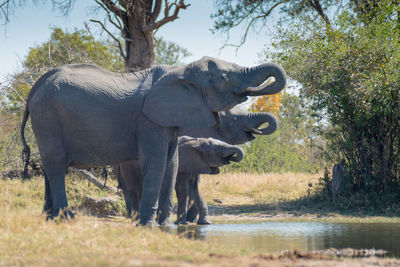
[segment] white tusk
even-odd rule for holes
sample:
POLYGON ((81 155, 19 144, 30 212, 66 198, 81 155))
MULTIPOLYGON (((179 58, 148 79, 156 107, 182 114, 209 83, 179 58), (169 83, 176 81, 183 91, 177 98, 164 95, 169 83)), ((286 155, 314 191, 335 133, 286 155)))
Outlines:
POLYGON ((274 82, 275 82, 275 78, 273 77, 269 77, 268 79, 263 82, 263 83, 256 87, 249 87, 245 90, 248 91, 259 91, 264 89, 268 86, 274 82))
POLYGON ((255 128, 252 128, 251 131, 253 134, 262 134, 263 132, 255 128))

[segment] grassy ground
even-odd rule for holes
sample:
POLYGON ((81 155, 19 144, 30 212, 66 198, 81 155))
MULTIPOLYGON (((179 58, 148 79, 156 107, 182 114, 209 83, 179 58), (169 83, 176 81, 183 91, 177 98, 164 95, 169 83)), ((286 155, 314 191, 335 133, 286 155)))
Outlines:
MULTIPOLYGON (((58 223, 46 220, 41 211, 44 187, 42 177, 35 177, 27 182, 17 179, 0 179, 0 265, 38 265, 42 266, 53 265, 71 266, 94 265, 102 266, 115 265, 167 265, 171 266, 184 265, 233 265, 246 266, 252 264, 270 266, 312 266, 323 260, 325 266, 334 266, 339 263, 349 266, 381 264, 400 264, 397 259, 372 259, 359 261, 327 258, 320 256, 290 254, 280 258, 267 255, 256 255, 250 250, 237 250, 219 245, 188 239, 182 235, 168 233, 168 229, 136 227, 131 221, 122 217, 114 217, 110 218, 91 215, 88 210, 80 209, 77 219, 69 222, 58 223)), ((269 220, 283 214, 281 219, 290 219, 294 210, 280 207, 284 204, 309 196, 309 183, 316 183, 319 175, 275 174, 262 175, 240 174, 224 174, 216 176, 204 177, 201 186, 203 194, 212 206, 214 222, 219 223, 230 219, 239 218, 239 223, 254 220, 269 220)), ((88 186, 88 181, 69 177, 67 179, 69 203, 75 210, 82 206, 86 195, 99 197, 110 195, 94 186, 88 186)), ((118 200, 111 208, 122 214, 123 206, 122 200, 118 200)), ((314 219, 319 217, 312 210, 308 210, 305 217, 310 216, 314 219)))
POLYGON ((299 174, 291 173, 277 174, 226 173, 219 175, 215 175, 203 176, 200 186, 200 190, 209 204, 211 216, 214 222, 221 223, 242 223, 258 221, 305 221, 361 223, 362 222, 400 222, 400 217, 393 213, 376 216, 371 216, 364 212, 360 212, 356 210, 349 210, 337 209, 334 204, 326 199, 318 199, 313 195, 319 186, 319 180, 322 174, 299 174))

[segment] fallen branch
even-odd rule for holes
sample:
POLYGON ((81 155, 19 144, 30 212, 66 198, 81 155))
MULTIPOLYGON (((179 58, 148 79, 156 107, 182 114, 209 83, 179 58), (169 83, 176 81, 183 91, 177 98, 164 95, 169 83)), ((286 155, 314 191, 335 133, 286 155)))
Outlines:
POLYGON ((98 187, 102 189, 104 189, 112 193, 115 193, 119 195, 122 194, 119 192, 121 191, 116 188, 112 186, 104 185, 101 181, 88 171, 86 170, 79 169, 72 167, 70 167, 71 169, 82 177, 85 178, 98 187))

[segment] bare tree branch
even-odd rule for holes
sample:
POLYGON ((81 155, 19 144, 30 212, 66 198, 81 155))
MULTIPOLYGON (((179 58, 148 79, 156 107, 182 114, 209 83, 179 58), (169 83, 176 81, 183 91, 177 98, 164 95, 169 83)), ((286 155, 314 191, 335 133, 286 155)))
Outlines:
POLYGON ((117 16, 123 19, 123 18, 126 14, 125 12, 118 7, 115 3, 110 0, 101 0, 104 5, 112 12, 117 16))
POLYGON ((168 5, 168 0, 165 0, 165 17, 159 21, 148 25, 143 27, 143 31, 146 32, 152 31, 159 28, 165 24, 178 18, 178 14, 181 8, 182 9, 186 9, 191 4, 186 4, 185 5, 184 0, 180 0, 179 4, 175 3, 168 5), (170 16, 169 17, 169 12, 172 6, 175 6, 174 13, 170 16))
POLYGON ((154 21, 156 20, 160 13, 161 12, 162 0, 156 0, 154 5, 154 9, 152 13, 151 14, 152 17, 154 21))
POLYGON ((6 86, 6 88, 5 86, 6 90, 12 91, 24 104, 25 105, 26 105, 26 101, 24 97, 22 96, 21 95, 13 86, 6 86))
POLYGON ((311 0, 309 1, 311 5, 323 19, 328 26, 330 25, 330 21, 326 14, 324 12, 319 0, 311 0))
POLYGON ((9 15, 9 10, 10 0, 6 0, 1 4, 0 5, 0 9, 4 16, 4 24, 6 24, 9 20, 8 13, 9 15))
POLYGON ((88 171, 86 170, 79 169, 72 167, 70 167, 72 170, 81 176, 85 178, 98 187, 106 190, 113 193, 119 193, 119 190, 116 188, 115 187, 103 184, 101 181, 88 171))
MULTIPOLYGON (((245 44, 250 29, 255 23, 258 19, 264 18, 264 19, 268 17, 272 12, 272 11, 280 5, 285 3, 288 0, 283 0, 276 3, 272 6, 262 15, 257 16, 251 19, 247 26, 246 27, 245 32, 239 44, 230 44, 226 42, 229 40, 229 33, 225 44, 220 48, 222 49, 226 47, 237 47, 236 52, 237 52, 239 48, 245 44)), ((262 0, 259 4, 255 6, 248 12, 249 14, 261 6, 262 0)), ((244 16, 243 18, 236 23, 235 23, 234 27, 240 25, 247 17, 248 16, 244 16)))
POLYGON ((107 14, 108 19, 110 23, 111 23, 117 28, 122 31, 123 31, 123 28, 121 23, 117 16, 115 15, 116 22, 112 19, 110 10, 101 2, 99 0, 95 0, 95 2, 103 8, 107 14))
POLYGON ((103 30, 107 32, 110 36, 111 37, 115 40, 117 44, 121 55, 124 59, 125 61, 126 59, 126 57, 123 51, 123 50, 120 40, 113 35, 105 26, 101 21, 91 19, 90 21, 93 22, 100 24, 103 30))

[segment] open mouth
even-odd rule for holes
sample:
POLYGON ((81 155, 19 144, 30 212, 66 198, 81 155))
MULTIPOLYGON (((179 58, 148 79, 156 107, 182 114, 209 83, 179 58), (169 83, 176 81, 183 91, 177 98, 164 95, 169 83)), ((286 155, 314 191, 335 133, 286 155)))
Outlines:
POLYGON ((255 136, 254 136, 252 131, 246 131, 248 141, 254 140, 255 138, 255 136))

